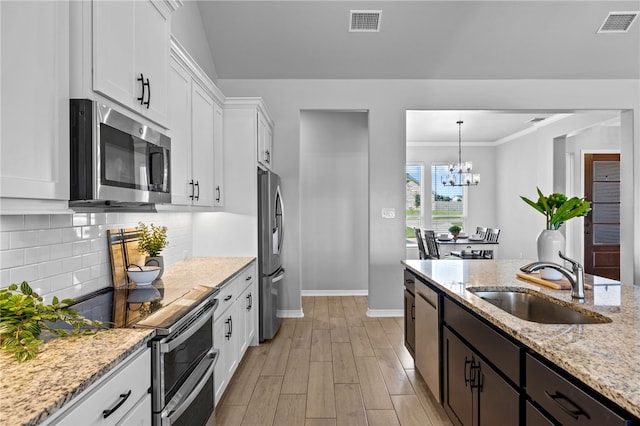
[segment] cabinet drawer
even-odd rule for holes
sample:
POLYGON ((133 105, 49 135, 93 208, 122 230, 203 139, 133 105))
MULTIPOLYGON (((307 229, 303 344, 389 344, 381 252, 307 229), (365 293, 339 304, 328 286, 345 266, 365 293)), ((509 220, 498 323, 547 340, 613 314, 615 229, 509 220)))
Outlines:
POLYGON ((78 398, 78 402, 68 409, 67 413, 61 416, 54 424, 67 425, 96 425, 105 426, 118 424, 129 411, 149 392, 151 385, 151 362, 150 349, 145 348, 138 355, 134 355, 123 362, 123 366, 106 377, 99 383, 78 398))
POLYGON ((623 425, 627 424, 623 418, 554 371, 527 353, 526 360, 526 384, 527 394, 539 405, 563 425, 596 425, 600 426, 609 425, 623 425))
POLYGON ((480 353, 484 356, 517 385, 520 385, 520 348, 516 345, 476 317, 445 297, 443 308, 444 308, 444 321, 476 349, 480 353))
POLYGON ((220 301, 214 315, 214 320, 216 320, 232 306, 236 299, 243 293, 245 289, 255 281, 255 263, 252 264, 239 272, 237 276, 222 286, 220 293, 215 297, 220 301))

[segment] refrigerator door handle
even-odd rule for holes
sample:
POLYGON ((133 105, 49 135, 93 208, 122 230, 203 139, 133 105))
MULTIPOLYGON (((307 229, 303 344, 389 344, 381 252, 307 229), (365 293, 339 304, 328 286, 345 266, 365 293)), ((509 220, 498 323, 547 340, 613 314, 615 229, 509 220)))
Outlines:
POLYGON ((276 190, 275 199, 275 217, 276 229, 278 230, 277 249, 277 253, 280 254, 283 246, 284 234, 284 208, 282 199, 280 186, 278 185, 276 190))
POLYGON ((272 279, 272 283, 276 283, 280 281, 284 278, 285 272, 284 268, 280 268, 278 272, 276 274, 272 279))

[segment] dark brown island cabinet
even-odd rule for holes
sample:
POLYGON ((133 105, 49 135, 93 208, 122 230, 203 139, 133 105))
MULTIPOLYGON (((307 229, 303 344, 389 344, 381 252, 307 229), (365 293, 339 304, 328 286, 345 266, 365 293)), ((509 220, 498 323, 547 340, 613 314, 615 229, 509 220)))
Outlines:
POLYGON ((420 323, 421 315, 410 308, 405 310, 406 334, 415 329, 415 339, 410 350, 416 361, 416 368, 426 380, 433 374, 433 365, 427 366, 418 360, 425 341, 440 346, 428 352, 439 355, 432 358, 431 362, 439 366, 441 388, 433 392, 436 399, 440 401, 452 422, 457 425, 470 426, 540 426, 544 425, 599 426, 640 426, 640 420, 588 386, 554 365, 531 349, 519 342, 450 297, 435 284, 407 269, 405 273, 405 291, 409 280, 414 287, 411 292, 413 305, 424 288, 438 293, 438 322, 431 322, 436 330, 423 337, 425 325, 420 323), (433 335, 441 337, 434 343, 433 335))

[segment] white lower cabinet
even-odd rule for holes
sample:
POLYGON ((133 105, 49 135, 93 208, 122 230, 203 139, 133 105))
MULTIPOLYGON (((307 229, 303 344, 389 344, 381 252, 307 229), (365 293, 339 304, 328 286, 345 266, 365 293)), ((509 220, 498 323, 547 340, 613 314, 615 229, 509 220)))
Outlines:
POLYGON ((80 425, 87 426, 98 425, 102 426, 119 425, 151 425, 151 400, 149 392, 151 385, 151 348, 144 347, 128 357, 114 371, 110 372, 95 383, 69 403, 62 411, 45 421, 44 425, 66 425, 73 426, 80 425))
POLYGON ((220 351, 218 361, 215 368, 215 403, 218 403, 249 346, 257 344, 256 334, 257 324, 257 299, 253 298, 256 303, 250 306, 249 301, 256 294, 255 261, 253 263, 241 271, 239 275, 224 285, 218 296, 219 304, 214 317, 214 346, 220 351))

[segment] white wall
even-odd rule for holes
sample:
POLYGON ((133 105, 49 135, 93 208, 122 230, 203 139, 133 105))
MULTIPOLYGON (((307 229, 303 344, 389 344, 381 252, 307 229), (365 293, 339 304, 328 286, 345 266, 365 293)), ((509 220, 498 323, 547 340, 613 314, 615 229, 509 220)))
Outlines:
MULTIPOLYGON (((340 80, 222 80, 217 81, 226 96, 260 96, 264 98, 276 123, 274 134, 274 168, 287 185, 285 195, 290 218, 288 228, 293 241, 300 239, 299 204, 300 111, 307 109, 369 110, 369 215, 370 220, 369 305, 372 309, 402 309, 402 280, 400 260, 405 257, 404 218, 398 214, 395 220, 381 219, 380 212, 383 207, 392 207, 401 213, 404 207, 405 167, 405 110, 410 109, 505 109, 553 110, 594 109, 625 109, 636 110, 625 121, 630 128, 640 129, 640 80, 340 80)), ((521 219, 525 213, 525 204, 515 197, 523 192, 535 191, 536 186, 551 188, 552 149, 550 141, 537 147, 514 153, 528 160, 526 167, 513 169, 506 180, 498 179, 496 190, 502 193, 501 186, 508 186, 514 197, 506 198, 496 206, 499 223, 517 223, 510 228, 522 230, 521 219), (513 175, 522 180, 518 187, 511 185, 513 175)), ((640 233, 634 222, 640 223, 640 173, 623 183, 623 222, 629 225, 629 233, 623 236, 622 249, 629 257, 624 265, 636 265, 633 269, 629 266, 623 272, 626 281, 632 282, 634 270, 640 270, 640 233), (634 243, 639 248, 634 253, 634 243)), ((290 277, 285 288, 290 305, 281 309, 300 309, 300 247, 289 244, 285 251, 284 262, 290 277)), ((633 145, 640 145, 640 136, 637 131, 622 147, 623 173, 640 168, 640 153, 634 157, 633 145)), ((519 238, 531 238, 533 245, 540 226, 536 224, 535 229, 519 238)))
POLYGON ((302 111, 300 115, 300 214, 301 290, 306 294, 365 294, 368 290, 368 154, 368 116, 367 112, 302 111))
MULTIPOLYGON (((523 202, 519 196, 537 200, 536 186, 540 188, 543 193, 548 194, 557 189, 567 193, 581 196, 584 192, 573 189, 569 190, 554 187, 554 175, 559 176, 565 173, 564 168, 554 168, 554 139, 608 120, 619 113, 615 111, 601 112, 582 112, 540 128, 536 131, 498 146, 496 151, 498 168, 496 193, 497 219, 502 229, 500 237, 500 256, 537 260, 536 237, 545 226, 545 217, 523 202)), ((570 241, 566 247, 571 249, 570 256, 581 256, 570 241)), ((582 219, 573 219, 570 225, 580 227, 582 219)), ((574 169, 579 169, 579 152, 574 169)), ((627 224, 628 228, 632 229, 634 224, 627 224)), ((630 246, 626 250, 633 250, 630 246)), ((627 160, 632 157, 628 154, 627 160)), ((559 163, 564 164, 561 158, 559 163)))
POLYGON ((174 11, 171 16, 171 31, 174 36, 183 46, 212 80, 216 82, 217 78, 217 74, 206 36, 197 0, 183 0, 183 6, 174 11))

